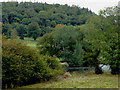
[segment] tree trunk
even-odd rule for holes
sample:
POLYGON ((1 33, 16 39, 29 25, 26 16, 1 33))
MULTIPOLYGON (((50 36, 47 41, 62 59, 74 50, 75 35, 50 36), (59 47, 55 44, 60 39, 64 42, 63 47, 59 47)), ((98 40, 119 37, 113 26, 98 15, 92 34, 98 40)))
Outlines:
POLYGON ((100 68, 98 63, 95 67, 95 74, 102 74, 103 72, 101 68, 101 66, 100 68))
POLYGON ((95 74, 102 74, 103 72, 101 68, 100 66, 99 68, 99 63, 98 59, 97 59, 100 53, 100 51, 99 49, 94 57, 95 63, 95 74))

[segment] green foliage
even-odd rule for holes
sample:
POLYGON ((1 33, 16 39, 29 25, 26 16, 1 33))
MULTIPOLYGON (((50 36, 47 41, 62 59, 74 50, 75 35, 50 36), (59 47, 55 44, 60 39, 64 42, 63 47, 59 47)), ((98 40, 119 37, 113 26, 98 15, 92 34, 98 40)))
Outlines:
POLYGON ((53 36, 53 41, 55 44, 56 49, 58 50, 58 55, 56 56, 63 58, 64 60, 65 61, 69 63, 71 67, 72 66, 81 66, 82 64, 82 46, 80 40, 79 42, 79 38, 83 37, 82 36, 78 36, 79 33, 76 31, 75 32, 75 28, 71 26, 67 27, 69 26, 64 26, 61 28, 57 28, 53 36))
POLYGON ((3 25, 2 26, 2 33, 8 37, 6 38, 10 38, 10 24, 5 24, 3 25))
POLYGON ((22 20, 22 24, 27 25, 31 22, 30 21, 28 18, 23 18, 22 20))
POLYGON ((58 69, 61 67, 57 64, 61 63, 55 58, 57 57, 53 57, 45 55, 46 56, 41 55, 43 60, 48 63, 50 68, 55 69, 57 68, 58 69))
POLYGON ((5 40, 3 37, 2 51, 2 76, 3 88, 12 88, 16 86, 20 86, 29 84, 39 82, 42 80, 48 80, 52 77, 54 76, 62 73, 61 68, 59 64, 59 61, 54 57, 39 55, 36 49, 31 48, 27 46, 23 43, 19 42, 15 40, 5 40))
POLYGON ((53 33, 53 32, 49 33, 48 33, 44 35, 44 36, 39 39, 37 46, 40 52, 40 54, 45 55, 53 56, 56 52, 54 48, 54 45, 52 37, 53 33))
MULTIPOLYGON (((40 55, 40 59, 47 63, 47 66, 49 66, 49 71, 50 71, 49 75, 51 75, 49 77, 57 76, 58 75, 63 73, 63 70, 60 64, 59 58, 58 60, 57 57, 53 56, 53 57, 46 55, 40 55)), ((47 78, 49 79, 51 78, 47 78)))
MULTIPOLYGON (((111 70, 112 68, 111 73, 114 74, 118 74, 119 68, 119 64, 120 62, 118 61, 119 59, 119 54, 118 56, 119 51, 118 46, 119 45, 118 38, 119 40, 117 31, 118 27, 117 22, 118 22, 117 18, 117 14, 116 13, 117 7, 109 7, 111 8, 106 8, 106 10, 100 11, 100 15, 98 16, 94 16, 89 19, 86 23, 86 26, 87 28, 82 27, 82 29, 86 29, 83 31, 85 34, 85 36, 84 41, 88 43, 89 44, 86 44, 84 48, 85 48, 84 51, 84 59, 88 59, 85 61, 92 62, 90 61, 95 62, 99 63, 97 64, 104 63, 102 64, 107 64, 111 65, 111 70), (99 55, 95 58, 97 59, 92 59, 94 55, 95 52, 96 54, 96 51, 100 51, 99 55)), ((98 64, 97 67, 95 68, 98 68, 98 64)))
MULTIPOLYGON (((13 23, 23 24, 24 26, 28 25, 33 22, 37 22, 38 23, 40 28, 41 28, 42 33, 41 36, 48 32, 50 32, 52 31, 45 27, 50 27, 54 28, 57 24, 72 25, 78 25, 85 24, 88 18, 94 15, 91 11, 86 8, 81 8, 77 6, 71 6, 71 7, 67 5, 51 4, 42 3, 34 2, 36 3, 28 2, 20 2, 22 3, 14 2, 3 2, 2 5, 2 12, 3 10, 2 16, 2 20, 3 24, 10 24, 11 28, 13 25, 13 23), (47 30, 49 31, 46 31, 47 30)), ((18 33, 20 36, 22 40, 24 35, 25 33, 22 32, 27 29, 22 29, 20 33, 19 31, 18 33), (23 35, 21 35, 22 33, 23 35)), ((4 30, 3 34, 8 35, 5 33, 9 33, 8 30, 4 30)), ((37 37, 34 33, 34 38, 37 37)), ((16 28, 18 27, 15 27, 16 31, 17 30, 16 28)), ((30 35, 26 35, 28 36, 30 35)), ((29 29, 28 30, 29 32, 29 29)))
POLYGON ((26 33, 25 28, 26 27, 22 24, 18 24, 16 28, 17 32, 18 32, 18 36, 20 36, 20 39, 24 40, 24 34, 26 33))
POLYGON ((119 21, 117 17, 118 17, 119 10, 117 6, 113 7, 109 7, 104 10, 100 12, 100 15, 105 18, 106 22, 106 27, 108 27, 104 29, 104 30, 106 37, 106 41, 108 45, 108 48, 104 51, 106 51, 105 53, 105 57, 109 60, 105 60, 111 65, 111 73, 114 74, 119 74, 119 63, 120 65, 119 56, 119 52, 120 54, 119 49, 119 21))
POLYGON ((83 56, 82 58, 82 45, 81 41, 83 41, 79 38, 83 38, 82 37, 81 33, 76 31, 74 27, 70 26, 65 26, 61 27, 58 27, 54 32, 47 34, 40 38, 39 43, 38 41, 38 46, 40 53, 41 54, 46 55, 44 54, 53 56, 54 55, 58 57, 58 58, 62 58, 64 62, 65 61, 67 62, 71 65, 69 66, 82 66, 83 62, 82 61, 83 56))
POLYGON ((39 37, 41 32, 41 30, 37 22, 33 22, 29 24, 28 29, 28 36, 33 38, 34 40, 38 39, 36 38, 39 37))

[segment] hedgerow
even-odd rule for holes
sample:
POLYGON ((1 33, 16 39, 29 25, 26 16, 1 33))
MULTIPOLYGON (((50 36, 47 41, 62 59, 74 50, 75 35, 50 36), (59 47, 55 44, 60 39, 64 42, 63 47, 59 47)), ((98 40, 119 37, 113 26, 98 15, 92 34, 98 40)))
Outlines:
POLYGON ((42 80, 48 80, 52 77, 58 74, 61 74, 62 72, 62 70, 59 64, 59 61, 54 57, 39 55, 36 49, 31 48, 26 45, 25 44, 15 40, 3 40, 2 47, 2 84, 3 88, 13 88, 13 87, 25 85, 40 82, 42 80))

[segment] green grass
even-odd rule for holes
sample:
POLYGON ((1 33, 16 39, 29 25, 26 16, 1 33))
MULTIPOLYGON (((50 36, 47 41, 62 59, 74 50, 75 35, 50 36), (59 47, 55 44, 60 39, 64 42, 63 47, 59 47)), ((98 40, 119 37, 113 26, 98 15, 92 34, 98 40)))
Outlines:
MULTIPOLYGON (((36 48, 36 45, 39 39, 38 37, 37 40, 32 39, 34 38, 25 37, 24 40, 22 40, 18 38, 18 39, 16 40, 21 41, 27 44, 27 46, 34 47, 32 48, 36 48)), ((12 39, 7 39, 10 40, 12 39)))
POLYGON ((112 75, 108 73, 102 74, 103 75, 89 74, 90 73, 82 74, 75 73, 71 75, 73 76, 72 77, 65 79, 53 81, 53 80, 46 82, 36 84, 20 87, 23 88, 118 88, 118 75, 112 75))
POLYGON ((25 37, 23 41, 28 45, 26 46, 29 46, 35 48, 36 48, 37 41, 40 39, 38 37, 36 41, 32 38, 29 38, 25 37))
POLYGON ((36 48, 36 46, 37 42, 25 42, 28 44, 26 45, 34 48, 36 48))
MULTIPOLYGON (((26 37, 25 36, 24 41, 31 41, 35 42, 35 40, 32 38, 26 37)), ((36 41, 38 41, 39 39, 38 37, 36 41)))

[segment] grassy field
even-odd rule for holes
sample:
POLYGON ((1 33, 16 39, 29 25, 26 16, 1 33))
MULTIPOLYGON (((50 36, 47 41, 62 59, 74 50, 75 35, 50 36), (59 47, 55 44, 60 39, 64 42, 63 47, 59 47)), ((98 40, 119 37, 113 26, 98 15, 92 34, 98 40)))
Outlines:
POLYGON ((89 73, 81 74, 77 73, 73 73, 72 76, 66 79, 56 80, 51 80, 47 82, 44 82, 36 84, 25 86, 19 88, 118 88, 118 75, 112 75, 109 73, 105 73, 101 75, 98 75, 89 73))
MULTIPOLYGON (((29 46, 35 48, 36 48, 36 45, 39 39, 38 37, 37 40, 32 39, 34 38, 24 37, 24 40, 22 40, 18 38, 17 40, 23 42, 27 44, 27 46, 29 46)), ((10 40, 12 39, 7 39, 10 40)))
POLYGON ((29 38, 25 37, 24 40, 24 41, 27 45, 31 47, 36 48, 37 41, 40 39, 38 37, 36 41, 35 42, 33 38, 29 38))
POLYGON ((36 48, 36 46, 37 42, 31 42, 30 41, 26 42, 28 44, 26 45, 32 47, 36 48))

